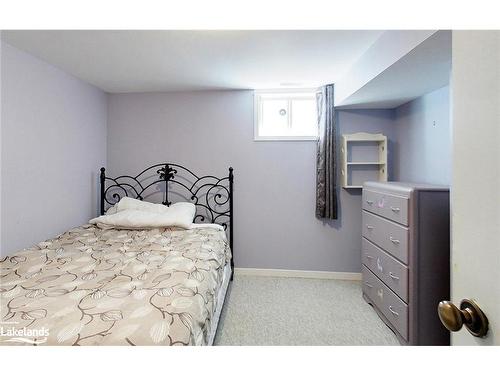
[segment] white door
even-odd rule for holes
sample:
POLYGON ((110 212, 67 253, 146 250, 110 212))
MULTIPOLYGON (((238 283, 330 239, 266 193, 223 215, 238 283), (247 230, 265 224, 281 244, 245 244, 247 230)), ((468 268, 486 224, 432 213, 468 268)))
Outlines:
POLYGON ((474 338, 464 327, 458 332, 452 334, 452 345, 500 345, 500 136, 500 31, 454 31, 453 35, 451 88, 452 94, 451 104, 453 131, 453 167, 451 193, 451 225, 452 239, 451 262, 451 298, 457 307, 463 298, 473 299, 485 313, 489 321, 489 331, 485 338, 474 338))

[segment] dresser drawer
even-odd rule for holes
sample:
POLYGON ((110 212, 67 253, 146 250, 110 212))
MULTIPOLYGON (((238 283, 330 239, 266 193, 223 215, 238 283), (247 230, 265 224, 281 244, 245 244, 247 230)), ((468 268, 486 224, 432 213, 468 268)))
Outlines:
POLYGON ((408 218, 408 211, 409 201, 407 198, 394 195, 380 193, 366 189, 363 189, 362 205, 363 209, 397 222, 407 226, 409 221, 408 218))
POLYGON ((365 266, 362 266, 363 280, 363 291, 371 300, 380 311, 400 334, 405 340, 408 340, 408 306, 365 266))
POLYGON ((363 238, 362 243, 362 262, 380 279, 393 291, 402 299, 406 302, 408 302, 408 268, 400 262, 369 241, 363 238))
POLYGON ((408 264, 408 253, 409 229, 393 222, 363 210, 362 219, 363 224, 362 233, 363 236, 406 264, 408 264))

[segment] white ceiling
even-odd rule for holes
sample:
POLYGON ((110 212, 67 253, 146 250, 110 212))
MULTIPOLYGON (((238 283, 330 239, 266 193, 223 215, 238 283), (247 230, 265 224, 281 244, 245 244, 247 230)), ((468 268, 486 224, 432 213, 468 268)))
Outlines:
POLYGON ((449 84, 452 59, 452 40, 451 31, 442 30, 435 33, 417 46, 407 54, 390 66, 384 71, 339 103, 336 103, 336 107, 342 109, 368 109, 372 108, 383 109, 395 108, 416 98, 445 86, 449 84))
POLYGON ((210 89, 253 89, 291 86, 314 87, 337 81, 380 35, 382 31, 365 31, 2 31, 2 39, 12 45, 59 67, 65 71, 106 91, 114 93, 133 92, 197 90, 210 89))

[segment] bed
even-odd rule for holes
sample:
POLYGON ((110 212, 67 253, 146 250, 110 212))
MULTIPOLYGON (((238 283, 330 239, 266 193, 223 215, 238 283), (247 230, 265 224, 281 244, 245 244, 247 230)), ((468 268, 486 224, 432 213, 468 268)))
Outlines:
POLYGON ((161 227, 135 229, 111 228, 88 224, 70 230, 56 237, 1 259, 1 300, 0 345, 213 345, 223 304, 233 272, 233 170, 225 177, 204 176, 200 177, 178 164, 164 163, 151 166, 134 176, 124 175, 114 178, 106 176, 105 169, 101 169, 100 180, 101 214, 125 197, 171 206, 174 201, 188 200, 196 206, 194 222, 189 228, 161 227))

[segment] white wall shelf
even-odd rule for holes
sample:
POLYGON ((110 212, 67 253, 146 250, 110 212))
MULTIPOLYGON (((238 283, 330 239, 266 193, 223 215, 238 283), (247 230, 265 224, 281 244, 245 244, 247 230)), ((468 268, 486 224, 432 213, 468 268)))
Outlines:
POLYGON ((388 174, 387 171, 387 137, 382 134, 360 133, 343 134, 341 147, 342 163, 341 176, 342 174, 342 187, 348 189, 361 189, 365 181, 375 181, 386 182, 388 174))

